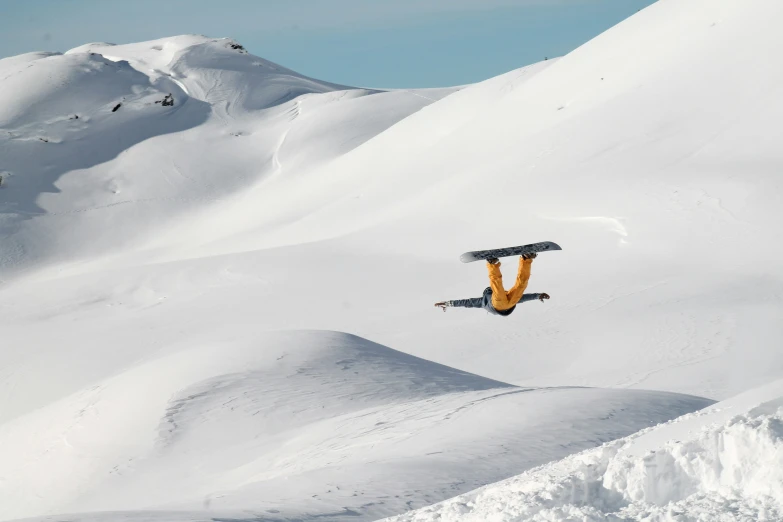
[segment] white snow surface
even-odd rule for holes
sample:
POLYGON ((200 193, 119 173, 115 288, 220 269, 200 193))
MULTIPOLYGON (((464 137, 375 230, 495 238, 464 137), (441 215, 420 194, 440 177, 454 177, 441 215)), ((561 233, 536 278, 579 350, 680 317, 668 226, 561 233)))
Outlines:
POLYGON ((579 521, 588 522, 661 522, 762 521, 783 520, 783 379, 665 424, 531 470, 513 478, 427 508, 388 519, 388 522, 471 521, 512 522, 522 521, 541 522, 579 521))
POLYGON ((0 426, 0 459, 7 482, 1 491, 5 518, 51 512, 159 510, 207 512, 223 517, 239 507, 258 516, 309 517, 349 520, 377 518, 419 507, 556 458, 634 432, 640 427, 711 404, 708 400, 668 393, 580 388, 531 389, 515 387, 425 361, 346 334, 323 332, 289 332, 256 336, 252 341, 238 342, 229 336, 147 361, 101 383, 0 426))
MULTIPOLYGON (((776 240, 783 207, 777 128, 783 111, 779 21, 783 5, 773 0, 661 0, 568 55, 461 88, 381 91, 320 82, 248 53, 230 39, 184 36, 126 45, 92 43, 61 54, 36 53, 0 60, 0 498, 0 520, 71 513, 68 520, 309 520, 371 520, 426 506, 722 401, 783 376, 783 246, 776 240), (462 251, 554 240, 565 249, 536 259, 529 291, 551 293, 551 302, 525 304, 505 320, 472 309, 436 310, 434 301, 478 296, 487 284, 484 266, 458 263, 462 251)), ((545 509, 576 509, 574 517, 627 516, 629 520, 697 520, 698 504, 723 517, 779 517, 779 481, 773 470, 779 412, 750 406, 703 426, 709 435, 676 435, 680 447, 656 430, 634 438, 631 446, 658 454, 660 490, 642 485, 646 460, 623 440, 588 454, 594 479, 569 482, 596 493, 583 502, 556 501, 545 509), (703 464, 737 457, 729 477, 708 474, 703 464), (730 436, 738 445, 731 457, 712 441, 730 436), (685 455, 699 455, 692 471, 678 469, 685 455)), ((559 491, 581 456, 523 474, 559 491)), ((499 488, 510 510, 535 504, 499 488)))

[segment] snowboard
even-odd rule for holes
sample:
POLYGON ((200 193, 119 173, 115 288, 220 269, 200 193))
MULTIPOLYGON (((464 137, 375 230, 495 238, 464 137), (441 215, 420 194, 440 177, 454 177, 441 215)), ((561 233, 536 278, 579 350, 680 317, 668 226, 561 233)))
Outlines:
POLYGON ((544 251, 563 250, 560 246, 553 242, 541 242, 526 245, 489 250, 476 251, 466 252, 460 256, 460 260, 464 263, 474 262, 474 261, 513 256, 519 256, 524 254, 546 252, 544 251))

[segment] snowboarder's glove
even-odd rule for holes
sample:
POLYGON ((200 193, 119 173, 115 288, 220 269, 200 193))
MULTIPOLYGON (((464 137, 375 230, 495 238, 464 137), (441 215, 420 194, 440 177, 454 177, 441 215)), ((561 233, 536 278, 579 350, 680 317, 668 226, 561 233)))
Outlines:
POLYGON ((545 299, 546 300, 550 299, 550 296, 546 293, 541 293, 538 298, 542 303, 545 299))

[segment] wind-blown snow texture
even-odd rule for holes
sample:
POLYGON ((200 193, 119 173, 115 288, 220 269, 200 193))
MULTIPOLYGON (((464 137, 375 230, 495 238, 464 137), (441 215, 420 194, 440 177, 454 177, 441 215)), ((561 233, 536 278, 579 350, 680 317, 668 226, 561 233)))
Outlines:
MULTIPOLYGON (((389 91, 350 88, 315 80, 249 54, 234 40, 183 36, 129 45, 89 44, 60 55, 35 52, 0 62, 0 519, 78 513, 73 519, 101 519, 100 511, 125 512, 115 518, 371 520, 420 508, 658 424, 780 378, 783 365, 782 247, 778 241, 783 153, 777 138, 783 79, 779 33, 772 22, 783 17, 783 5, 773 0, 662 0, 570 54, 463 88, 389 91), (546 304, 529 303, 505 320, 473 310, 437 311, 434 301, 478 296, 487 284, 484 268, 458 262, 460 252, 553 240, 565 249, 536 259, 529 290, 553 296, 546 304)), ((741 516, 717 500, 706 474, 683 475, 659 491, 639 493, 634 456, 611 486, 625 504, 576 505, 603 515, 635 507, 656 521, 654 507, 699 495, 728 521, 741 516)), ((760 449, 775 447, 776 411, 712 429, 760 449)), ((728 486, 748 492, 736 501, 760 518, 762 493, 771 519, 779 496, 759 490, 743 471, 728 486)), ((722 450, 697 436, 686 449, 650 441, 665 467, 694 447, 706 459, 723 459, 722 450)), ((595 457, 596 467, 608 466, 620 456, 595 457)))

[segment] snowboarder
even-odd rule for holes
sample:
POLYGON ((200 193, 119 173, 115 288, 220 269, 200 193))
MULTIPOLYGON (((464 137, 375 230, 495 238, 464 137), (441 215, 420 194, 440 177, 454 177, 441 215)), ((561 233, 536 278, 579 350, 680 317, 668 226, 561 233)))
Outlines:
POLYGON ((487 259, 487 267, 489 275, 490 286, 485 289, 481 297, 435 303, 435 306, 440 307, 445 311, 447 307, 483 308, 493 315, 508 316, 513 312, 517 304, 538 299, 542 302, 551 297, 545 293, 524 294, 530 277, 532 261, 538 256, 535 252, 520 256, 518 272, 515 284, 507 293, 504 288, 500 268, 501 264, 497 258, 487 259))

